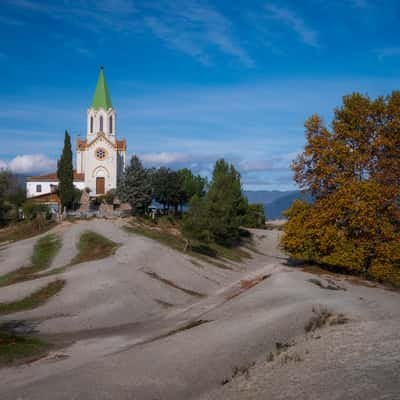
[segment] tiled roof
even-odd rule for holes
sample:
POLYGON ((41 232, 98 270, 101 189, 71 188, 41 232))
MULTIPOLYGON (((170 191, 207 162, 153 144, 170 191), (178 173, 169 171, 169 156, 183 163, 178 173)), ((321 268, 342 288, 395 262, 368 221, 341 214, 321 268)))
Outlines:
MULTIPOLYGON (((47 174, 43 175, 37 176, 32 176, 27 178, 27 182, 58 182, 58 180, 57 173, 52 173, 47 174)), ((85 177, 83 173, 77 173, 75 170, 73 180, 76 181, 84 181, 85 177)))
POLYGON ((46 194, 42 194, 35 196, 31 197, 30 200, 36 203, 54 203, 59 204, 60 202, 59 196, 55 193, 44 193, 46 194))
POLYGON ((101 132, 100 131, 92 141, 88 143, 87 139, 82 139, 78 138, 77 141, 77 149, 81 151, 83 151, 93 143, 97 141, 97 139, 101 137, 105 139, 109 144, 115 148, 120 151, 125 151, 126 149, 126 139, 116 140, 116 142, 115 143, 110 140, 105 133, 101 132))
POLYGON ((85 150, 87 143, 87 141, 85 140, 83 140, 78 137, 77 142, 77 149, 80 150, 85 150))
POLYGON ((124 139, 120 140, 118 140, 116 141, 117 145, 117 150, 122 150, 122 151, 126 150, 126 140, 124 139))

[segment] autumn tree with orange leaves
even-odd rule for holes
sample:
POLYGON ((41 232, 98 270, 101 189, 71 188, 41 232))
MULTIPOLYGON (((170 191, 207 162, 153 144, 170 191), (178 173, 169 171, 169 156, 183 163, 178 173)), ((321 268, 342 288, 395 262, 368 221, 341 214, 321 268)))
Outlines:
POLYGON ((342 107, 336 109, 330 130, 326 127, 322 119, 317 115, 311 116, 305 123, 307 143, 304 150, 293 163, 292 168, 296 182, 302 190, 310 192, 316 201, 311 204, 296 200, 286 214, 288 218, 282 243, 284 249, 295 258, 343 269, 351 273, 359 273, 380 281, 389 281, 400 286, 400 92, 394 92, 386 97, 379 97, 374 100, 365 95, 357 93, 344 97, 342 107))

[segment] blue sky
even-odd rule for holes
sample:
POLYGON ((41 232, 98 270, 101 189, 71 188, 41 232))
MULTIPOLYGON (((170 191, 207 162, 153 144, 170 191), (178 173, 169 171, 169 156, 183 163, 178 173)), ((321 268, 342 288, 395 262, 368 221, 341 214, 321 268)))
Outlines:
POLYGON ((340 104, 342 96, 356 90, 374 97, 400 88, 400 3, 396 0, 368 0, 246 1, 158 0, 150 1, 128 0, 79 0, 63 1, 1 0, 0 16, 0 165, 25 174, 52 170, 61 150, 64 130, 69 129, 75 143, 77 133, 85 133, 85 115, 92 98, 100 65, 104 65, 113 104, 117 111, 117 135, 128 140, 128 154, 137 153, 147 165, 187 166, 202 174, 209 174, 215 160, 221 156, 234 163, 241 172, 246 189, 293 189, 289 164, 304 145, 304 120, 313 113, 319 113, 329 122, 334 108, 340 104))

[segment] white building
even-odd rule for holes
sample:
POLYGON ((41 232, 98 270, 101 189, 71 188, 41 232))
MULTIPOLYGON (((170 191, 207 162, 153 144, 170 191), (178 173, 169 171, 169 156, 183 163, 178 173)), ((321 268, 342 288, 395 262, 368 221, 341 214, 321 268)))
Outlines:
MULTIPOLYGON (((76 169, 74 172, 74 185, 79 189, 90 188, 90 196, 104 195, 108 190, 116 188, 118 179, 125 167, 126 151, 126 139, 118 140, 116 136, 116 112, 112 105, 104 75, 104 70, 102 66, 101 68, 97 84, 91 107, 87 111, 87 121, 86 138, 82 140, 79 136, 77 140, 76 157, 76 169)), ((51 174, 31 177, 27 179, 27 197, 34 197, 53 192, 58 184, 56 172, 51 174)))

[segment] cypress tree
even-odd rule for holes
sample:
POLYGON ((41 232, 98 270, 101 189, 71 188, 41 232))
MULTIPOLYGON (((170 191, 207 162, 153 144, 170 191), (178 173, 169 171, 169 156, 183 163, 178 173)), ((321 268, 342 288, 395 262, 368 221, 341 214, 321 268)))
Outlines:
POLYGON ((70 135, 65 131, 64 145, 62 153, 60 158, 58 161, 57 172, 58 182, 59 180, 58 189, 58 194, 63 208, 70 208, 74 200, 73 168, 72 152, 70 135))

